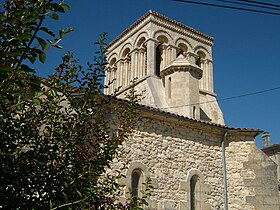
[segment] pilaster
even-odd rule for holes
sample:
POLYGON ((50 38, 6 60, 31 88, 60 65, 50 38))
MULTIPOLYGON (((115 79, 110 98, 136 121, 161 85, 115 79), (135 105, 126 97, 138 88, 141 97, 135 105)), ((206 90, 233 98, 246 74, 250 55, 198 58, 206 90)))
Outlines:
POLYGON ((156 46, 158 42, 157 40, 149 38, 145 43, 147 48, 147 75, 155 75, 156 73, 156 46))

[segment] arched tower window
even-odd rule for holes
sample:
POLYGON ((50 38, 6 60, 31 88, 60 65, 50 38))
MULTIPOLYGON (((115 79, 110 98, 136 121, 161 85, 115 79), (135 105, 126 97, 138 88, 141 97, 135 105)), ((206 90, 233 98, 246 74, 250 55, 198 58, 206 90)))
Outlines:
POLYGON ((198 51, 197 55, 198 55, 197 59, 196 60, 196 65, 200 67, 202 67, 203 60, 204 60, 206 56, 204 52, 202 51, 198 51))
POLYGON ((109 63, 109 72, 110 70, 109 75, 110 73, 109 79, 110 77, 109 86, 109 93, 113 93, 115 88, 116 88, 116 69, 117 71, 116 64, 116 58, 112 58, 109 63))
POLYGON ((144 77, 147 73, 147 61, 146 63, 147 57, 147 50, 145 45, 144 44, 146 40, 145 37, 141 37, 137 43, 137 48, 134 53, 135 53, 135 62, 134 69, 131 70, 134 71, 134 77, 140 78, 144 77))
POLYGON ((168 63, 168 58, 171 56, 169 56, 167 48, 168 44, 168 40, 166 36, 162 35, 161 35, 157 37, 158 42, 159 40, 159 44, 156 48, 156 74, 159 78, 160 76, 160 72, 161 68, 164 68, 168 63))
POLYGON ((131 49, 127 48, 123 51, 122 55, 121 70, 121 86, 124 87, 128 86, 130 82, 131 72, 131 63, 130 50, 131 49))
POLYGON ((161 45, 163 44, 161 44, 157 46, 156 49, 156 76, 160 77, 160 70, 162 59, 162 52, 161 45))
POLYGON ((137 43, 137 47, 139 48, 142 47, 142 46, 146 39, 144 38, 146 37, 141 37, 137 43))
POLYGON ((182 54, 185 58, 185 56, 186 52, 187 54, 188 48, 185 44, 181 43, 178 45, 179 50, 178 48, 177 53, 177 57, 182 54))

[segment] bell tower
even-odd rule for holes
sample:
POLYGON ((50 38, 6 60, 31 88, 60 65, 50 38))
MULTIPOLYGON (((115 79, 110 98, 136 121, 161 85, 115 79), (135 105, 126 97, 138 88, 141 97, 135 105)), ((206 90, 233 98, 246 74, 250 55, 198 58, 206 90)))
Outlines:
POLYGON ((171 19, 153 11, 149 11, 124 31, 107 46, 108 70, 106 74, 105 84, 112 84, 104 90, 104 94, 116 94, 117 97, 124 98, 126 92, 130 87, 130 81, 136 79, 136 90, 144 94, 142 104, 195 119, 200 120, 208 121, 220 124, 224 124, 223 114, 216 100, 213 83, 213 69, 212 52, 213 38, 192 28, 171 19))

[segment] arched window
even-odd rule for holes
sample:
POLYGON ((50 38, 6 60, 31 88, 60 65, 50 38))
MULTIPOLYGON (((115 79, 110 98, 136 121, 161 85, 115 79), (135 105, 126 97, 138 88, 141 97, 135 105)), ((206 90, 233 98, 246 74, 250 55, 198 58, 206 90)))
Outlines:
POLYGON ((141 178, 142 180, 142 173, 140 169, 137 169, 133 170, 133 171, 131 175, 131 191, 133 196, 138 197, 140 196, 141 186, 142 182, 141 178))
POLYGON ((112 58, 109 63, 109 71, 108 74, 107 72, 108 78, 110 81, 108 81, 109 85, 109 94, 113 93, 115 88, 116 88, 116 69, 117 71, 116 62, 116 58, 112 58))
POLYGON ((200 51, 199 50, 197 54, 198 56, 196 60, 196 65, 200 67, 202 67, 203 60, 204 60, 206 56, 204 52, 200 51))
POLYGON ((142 196, 141 193, 142 190, 145 190, 143 184, 150 175, 147 166, 146 166, 140 162, 132 162, 129 167, 126 173, 126 177, 123 184, 126 186, 125 194, 129 193, 128 194, 130 195, 126 195, 124 196, 128 197, 131 195, 136 198, 142 196))
POLYGON ((199 170, 195 169, 191 169, 188 173, 187 180, 188 184, 187 185, 187 195, 188 209, 191 210, 199 210, 210 209, 206 203, 206 189, 207 187, 204 182, 204 177, 202 173, 199 170))
POLYGON ((191 210, 201 210, 202 205, 201 200, 201 185, 200 181, 199 176, 195 175, 191 177, 190 182, 190 200, 191 210))
POLYGON ((166 67, 166 66, 168 63, 168 58, 169 56, 167 48, 168 46, 168 38, 166 36, 162 35, 161 35, 157 37, 159 44, 156 48, 156 76, 160 77, 160 69, 166 67))
POLYGON ((160 77, 160 70, 162 59, 162 52, 161 45, 163 44, 159 44, 156 48, 156 76, 160 77))
POLYGON ((131 72, 131 63, 130 50, 131 49, 127 48, 123 51, 122 55, 121 68, 121 73, 120 71, 121 77, 121 86, 124 87, 128 86, 130 82, 131 72))
POLYGON ((186 52, 187 54, 188 48, 185 44, 181 43, 178 45, 179 50, 178 48, 177 55, 177 57, 182 54, 185 58, 186 54, 185 56, 186 52))
POLYGON ((137 43, 137 47, 134 52, 135 54, 135 62, 134 69, 132 69, 134 72, 134 78, 141 78, 147 75, 147 50, 145 44, 144 44, 146 40, 144 37, 141 37, 137 43))

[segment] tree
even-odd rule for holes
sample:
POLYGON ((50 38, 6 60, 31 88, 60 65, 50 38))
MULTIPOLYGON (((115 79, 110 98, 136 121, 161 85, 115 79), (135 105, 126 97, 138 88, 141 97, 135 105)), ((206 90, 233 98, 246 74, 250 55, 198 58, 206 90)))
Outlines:
POLYGON ((112 174, 105 173, 116 153, 117 148, 126 138, 131 129, 137 113, 133 88, 126 103, 105 96, 100 92, 103 88, 102 79, 106 70, 105 42, 106 36, 102 35, 97 43, 100 47, 99 51, 94 58, 92 64, 88 63, 86 70, 73 58, 73 54, 69 53, 63 57, 62 62, 48 79, 43 79, 36 76, 36 70, 32 69, 30 64, 38 60, 44 64, 46 57, 45 50, 55 47, 60 48, 59 43, 65 34, 69 33, 73 29, 60 30, 58 38, 48 27, 44 26, 46 18, 59 19, 59 13, 63 13, 70 7, 62 1, 58 3, 52 0, 10 0, 3 3, 0 14, 0 133, 0 206, 4 209, 59 209, 63 208, 78 209, 128 209, 131 205, 124 206, 116 202, 119 191, 119 187, 116 180, 123 175, 119 172, 112 174), (47 39, 42 33, 48 34, 52 39, 47 39))

